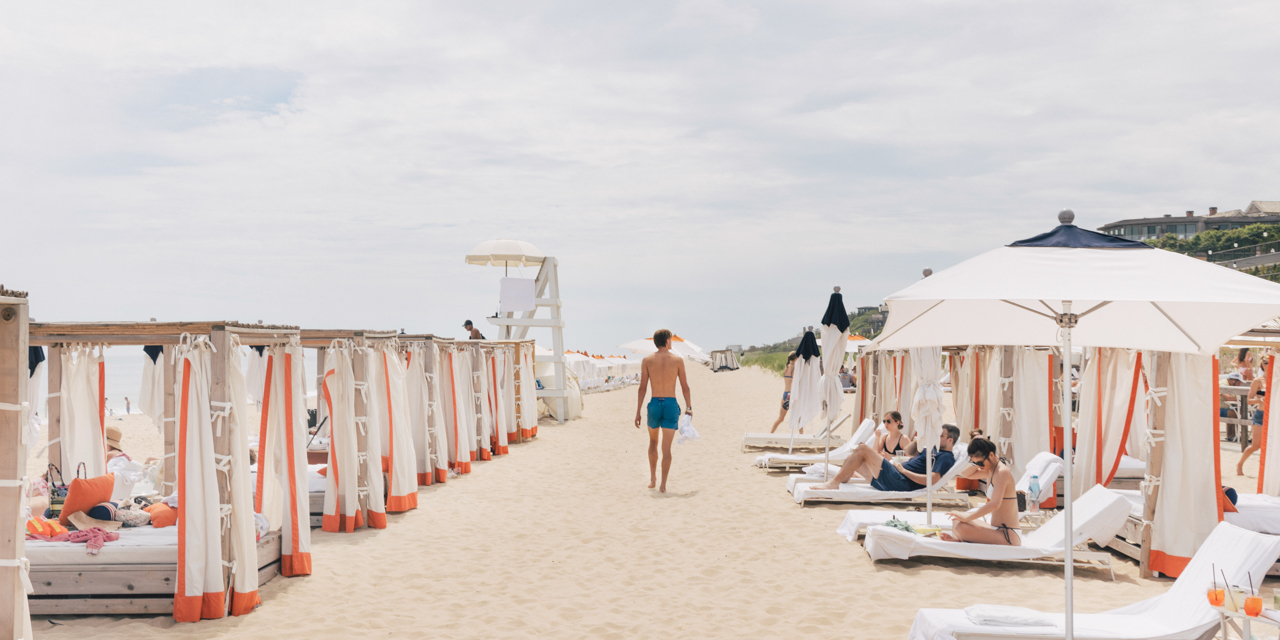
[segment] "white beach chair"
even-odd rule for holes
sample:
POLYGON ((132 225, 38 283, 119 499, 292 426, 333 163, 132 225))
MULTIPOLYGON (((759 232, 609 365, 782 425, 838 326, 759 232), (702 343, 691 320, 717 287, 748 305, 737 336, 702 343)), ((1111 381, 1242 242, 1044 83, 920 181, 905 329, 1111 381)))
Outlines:
MULTIPOLYGON (((914 526, 927 524, 926 513, 917 511, 863 510, 849 510, 836 532, 851 542, 861 536, 867 527, 883 524, 892 518, 904 521, 914 526)), ((1038 476, 1041 484, 1040 498, 1042 502, 1053 494, 1053 484, 1063 470, 1062 459, 1050 453, 1045 452, 1036 456, 1027 466, 1026 470, 1016 486, 1019 491, 1027 491, 1032 475, 1038 476)), ((951 520, 943 514, 935 514, 932 524, 946 530, 951 528, 951 520)), ((1033 515, 1025 512, 1020 515, 1020 519, 1033 515)))
MULTIPOLYGON (((1206 594, 1216 567, 1230 584, 1248 584, 1250 574, 1255 578, 1264 574, 1280 553, 1280 537, 1251 532, 1224 522, 1216 527, 1169 590, 1161 595, 1104 613, 1074 615, 1074 636, 1081 640, 1193 640, 1212 636, 1214 628, 1220 625, 1219 614, 1208 605, 1206 594)), ((1064 637, 1064 614, 1049 614, 1017 607, 998 607, 1012 614, 1007 622, 1022 620, 1014 626, 979 624, 974 621, 989 605, 979 605, 966 609, 920 609, 909 633, 910 640, 978 640, 1014 638, 1044 640, 1064 637)))
MULTIPOLYGON (((928 489, 894 492, 875 489, 867 480, 859 479, 843 484, 837 489, 822 491, 812 489, 810 485, 824 481, 822 475, 804 475, 789 475, 787 488, 797 503, 802 505, 809 502, 852 503, 922 503, 927 499, 928 489)), ((953 448, 955 463, 934 485, 932 498, 935 506, 968 506, 968 494, 956 492, 950 485, 952 480, 965 468, 971 464, 966 454, 967 444, 958 442, 953 448)))
MULTIPOLYGON (((817 463, 822 464, 829 458, 825 453, 807 454, 767 453, 756 457, 755 466, 768 469, 793 469, 817 463)), ((847 442, 830 452, 829 460, 833 464, 839 465, 859 444, 867 443, 874 438, 876 431, 876 423, 870 419, 865 419, 847 442)))
MULTIPOLYGON (((915 557, 935 557, 1061 565, 1066 549, 1063 525, 1064 517, 1060 512, 1038 529, 1021 534, 1021 546, 997 545, 946 541, 880 525, 868 527, 863 544, 873 561, 888 559, 909 559, 915 557)), ((1100 486, 1096 486, 1074 501, 1073 536, 1070 544, 1079 548, 1091 539, 1103 546, 1121 529, 1129 515, 1129 503, 1125 498, 1100 486)), ((1111 554, 1080 548, 1074 554, 1074 562, 1080 566, 1105 567, 1114 576, 1111 566, 1111 554)))
POLYGON ((790 432, 780 433, 752 433, 744 434, 741 450, 745 452, 749 448, 797 448, 810 449, 827 447, 828 443, 835 448, 844 444, 845 440, 833 434, 852 416, 848 413, 836 422, 814 434, 797 434, 793 437, 790 432), (828 434, 831 434, 828 442, 828 434))

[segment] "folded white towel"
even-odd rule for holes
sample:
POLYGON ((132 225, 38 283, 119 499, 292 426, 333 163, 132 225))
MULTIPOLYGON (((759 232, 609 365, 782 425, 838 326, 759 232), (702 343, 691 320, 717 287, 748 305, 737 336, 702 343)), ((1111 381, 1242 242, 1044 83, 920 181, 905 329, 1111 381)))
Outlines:
POLYGON ((968 607, 963 609, 970 622, 977 625, 1019 627, 1054 626, 1053 618, 1047 614, 1028 608, 1011 606, 981 604, 968 607))

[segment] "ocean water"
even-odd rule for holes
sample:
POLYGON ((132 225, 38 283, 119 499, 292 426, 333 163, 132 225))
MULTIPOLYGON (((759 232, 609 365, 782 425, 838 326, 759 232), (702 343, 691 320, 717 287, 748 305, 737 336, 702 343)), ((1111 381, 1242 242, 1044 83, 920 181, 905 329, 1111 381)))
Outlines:
MULTIPOLYGON (((145 354, 142 346, 115 346, 104 349, 106 407, 110 413, 121 414, 125 413, 126 397, 131 401, 133 413, 140 413, 137 403, 140 394, 145 354)), ((308 394, 315 393, 316 365, 316 354, 314 350, 304 349, 305 373, 308 394)), ((47 374, 40 376, 39 383, 42 387, 42 392, 47 394, 47 374)), ((38 409, 41 417, 47 416, 47 404, 38 409)), ((48 357, 47 347, 44 354, 48 357)))

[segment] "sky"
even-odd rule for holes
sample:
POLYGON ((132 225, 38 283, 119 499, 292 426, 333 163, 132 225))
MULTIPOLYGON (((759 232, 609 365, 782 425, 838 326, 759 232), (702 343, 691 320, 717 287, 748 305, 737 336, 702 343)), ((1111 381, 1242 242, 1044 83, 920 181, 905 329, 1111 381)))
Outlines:
POLYGON ((114 2, 8 3, 0 9, 0 207, 6 248, 0 255, 0 284, 28 292, 36 320, 240 320, 328 328, 399 329, 457 337, 466 318, 494 337, 483 317, 496 311, 500 268, 465 265, 463 255, 485 239, 522 238, 558 259, 567 348, 617 354, 616 345, 668 328, 707 349, 778 342, 821 320, 832 286, 842 286, 846 306, 872 305, 919 278, 992 248, 1051 229, 1065 206, 1088 228, 1125 218, 1244 207, 1252 200, 1280 200, 1280 37, 1280 6, 1274 3, 1092 2, 543 2, 114 2))

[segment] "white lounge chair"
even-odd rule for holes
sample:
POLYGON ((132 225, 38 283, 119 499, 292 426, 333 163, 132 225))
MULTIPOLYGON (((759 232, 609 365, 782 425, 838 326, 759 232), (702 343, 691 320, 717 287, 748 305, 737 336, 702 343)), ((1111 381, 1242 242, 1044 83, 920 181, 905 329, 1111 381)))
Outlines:
POLYGON ((831 434, 829 441, 830 446, 837 447, 844 444, 844 439, 834 435, 835 431, 851 418, 851 414, 847 414, 827 428, 823 429, 816 434, 797 434, 793 437, 790 432, 782 433, 752 433, 744 434, 741 450, 745 451, 749 448, 801 448, 806 449, 823 448, 828 445, 828 433, 831 434))
MULTIPOLYGON (((1232 584, 1247 584, 1251 574, 1255 579, 1264 574, 1280 553, 1280 537, 1251 532, 1224 522, 1216 527, 1169 590, 1161 595, 1104 613, 1074 615, 1074 636, 1081 640, 1193 640, 1210 637, 1220 624, 1219 614, 1208 605, 1206 593, 1216 569, 1232 584)), ((966 609, 920 609, 909 633, 909 640, 979 640, 1015 638, 1045 640, 1064 637, 1064 614, 1049 614, 1018 607, 1000 607, 1023 621, 1016 626, 998 626, 994 624, 979 624, 973 621, 987 605, 979 605, 966 609)))
MULTIPOLYGON (((1062 565, 1066 547, 1063 513, 1059 513, 1035 531, 1022 533, 1020 546, 998 545, 945 541, 879 525, 868 527, 863 544, 873 561, 888 559, 907 559, 920 556, 1062 565)), ((1072 546, 1079 547, 1092 540, 1103 546, 1121 529, 1129 515, 1129 503, 1125 498, 1101 486, 1096 486, 1074 501, 1072 546)), ((1074 553, 1074 560, 1077 565, 1105 567, 1111 572, 1111 554, 1082 548, 1074 553)))
MULTIPOLYGON (((836 532, 851 542, 861 536, 866 527, 883 524, 892 518, 904 521, 914 526, 927 524, 926 513, 917 511, 859 510, 849 510, 836 532)), ((1041 488, 1040 494, 1041 502, 1053 495, 1053 484, 1063 470, 1062 459, 1052 453, 1044 452, 1035 457, 1027 466, 1026 470, 1016 486, 1019 491, 1027 491, 1032 475, 1038 476, 1041 488)), ((951 520, 939 512, 933 516, 933 525, 946 529, 951 529, 951 520)), ((1031 514, 1024 512, 1020 517, 1024 518, 1031 514)))
MULTIPOLYGON (((792 475, 788 477, 788 490, 799 505, 810 502, 855 503, 916 503, 925 501, 928 491, 924 488, 911 491, 892 492, 875 489, 867 480, 859 479, 843 484, 838 489, 819 491, 811 488, 812 484, 825 482, 820 472, 818 475, 792 475)), ((958 442, 953 448, 955 463, 933 488, 933 501, 936 506, 968 506, 968 494, 959 493, 950 487, 951 481, 965 468, 971 464, 966 454, 967 444, 958 442)))
MULTIPOLYGON (((829 458, 825 453, 805 454, 766 453, 757 457, 754 466, 770 469, 793 469, 817 463, 823 463, 829 458)), ((874 438, 876 431, 876 424, 871 418, 863 421, 850 439, 839 447, 831 450, 829 459, 832 464, 838 465, 860 444, 866 443, 874 438)))

